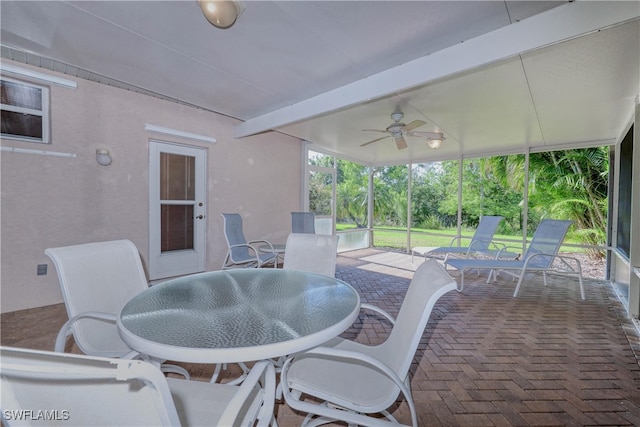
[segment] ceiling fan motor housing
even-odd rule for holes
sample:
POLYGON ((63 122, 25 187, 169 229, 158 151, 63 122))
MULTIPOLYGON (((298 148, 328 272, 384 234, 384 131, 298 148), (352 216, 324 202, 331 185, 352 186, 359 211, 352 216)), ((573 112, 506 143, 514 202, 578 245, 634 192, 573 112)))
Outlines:
POLYGON ((405 124, 400 122, 395 122, 387 127, 387 131, 393 134, 397 134, 395 133, 401 134, 402 130, 405 126, 405 124))

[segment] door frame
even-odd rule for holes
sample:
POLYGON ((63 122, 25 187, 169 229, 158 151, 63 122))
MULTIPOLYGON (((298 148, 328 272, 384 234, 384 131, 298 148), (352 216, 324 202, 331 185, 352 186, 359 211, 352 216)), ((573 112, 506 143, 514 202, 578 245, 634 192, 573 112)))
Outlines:
POLYGON ((160 279, 205 271, 207 225, 206 216, 207 208, 206 191, 207 175, 207 149, 202 147, 186 145, 151 139, 149 143, 149 193, 148 197, 149 211, 149 248, 148 271, 150 280, 160 279), (162 202, 160 198, 160 153, 169 153, 195 157, 195 200, 191 201, 194 207, 194 236, 193 249, 167 252, 163 253, 161 249, 161 208, 162 202))

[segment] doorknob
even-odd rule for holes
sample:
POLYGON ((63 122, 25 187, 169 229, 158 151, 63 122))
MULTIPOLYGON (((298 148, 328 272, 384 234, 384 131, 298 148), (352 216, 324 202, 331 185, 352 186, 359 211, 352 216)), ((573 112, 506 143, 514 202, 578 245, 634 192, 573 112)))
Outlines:
POLYGON ((199 215, 195 218, 200 219, 204 219, 204 215, 199 215))

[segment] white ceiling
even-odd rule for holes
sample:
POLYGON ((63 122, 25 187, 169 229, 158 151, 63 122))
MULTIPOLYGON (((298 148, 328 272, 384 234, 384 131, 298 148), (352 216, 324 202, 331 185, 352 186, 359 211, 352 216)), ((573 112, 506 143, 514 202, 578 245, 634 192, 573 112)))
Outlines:
POLYGON ((240 119, 234 134, 239 138, 273 129, 306 140, 321 150, 366 164, 378 165, 448 159, 466 155, 494 154, 616 142, 631 118, 640 87, 640 1, 244 1, 245 9, 233 28, 222 30, 211 26, 202 15, 197 1, 5 1, 0 1, 2 57, 121 87, 135 88, 240 119), (361 129, 385 129, 392 121, 389 115, 398 107, 405 113, 404 123, 420 119, 428 123, 416 130, 444 132, 446 139, 440 150, 429 149, 422 138, 407 137, 408 149, 397 150, 391 138, 360 148, 361 144, 383 135, 361 129))

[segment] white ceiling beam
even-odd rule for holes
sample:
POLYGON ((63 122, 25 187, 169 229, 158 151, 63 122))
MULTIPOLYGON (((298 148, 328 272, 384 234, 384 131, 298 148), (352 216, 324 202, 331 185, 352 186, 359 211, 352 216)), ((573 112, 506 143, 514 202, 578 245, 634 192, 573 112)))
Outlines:
POLYGON ((640 3, 634 1, 598 2, 578 1, 553 8, 548 11, 456 45, 305 100, 234 125, 234 137, 239 138, 267 131, 417 87, 459 73, 577 37, 640 17, 640 3))

